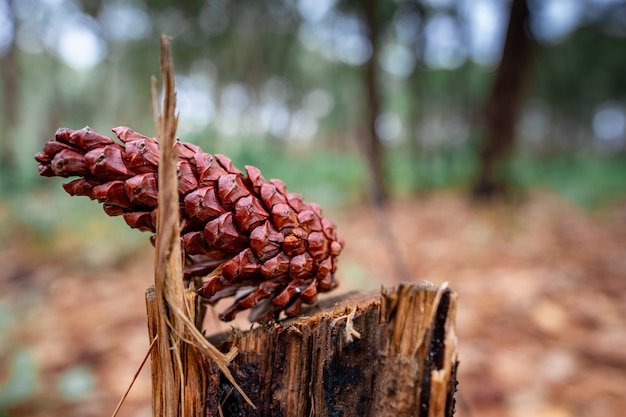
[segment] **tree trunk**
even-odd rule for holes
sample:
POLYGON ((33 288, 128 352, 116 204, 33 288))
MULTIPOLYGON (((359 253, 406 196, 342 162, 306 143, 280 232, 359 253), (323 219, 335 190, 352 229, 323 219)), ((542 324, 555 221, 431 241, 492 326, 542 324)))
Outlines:
POLYGON ((365 77, 364 82, 366 93, 366 120, 367 126, 366 133, 363 138, 364 151, 368 166, 369 172, 369 193, 372 204, 377 207, 382 207, 385 203, 387 198, 387 194, 384 177, 384 162, 382 145, 375 128, 376 120, 380 112, 380 97, 378 85, 378 73, 377 68, 379 36, 379 32, 377 10, 377 0, 366 0, 363 5, 365 14, 365 19, 368 32, 368 38, 372 48, 371 57, 367 62, 365 68, 365 77))
POLYGON ((478 175, 473 187, 474 198, 487 199, 504 195, 509 191, 510 187, 507 180, 506 165, 514 147, 515 129, 516 120, 520 112, 528 79, 531 60, 532 42, 527 31, 527 23, 529 14, 527 0, 513 0, 510 17, 502 59, 495 75, 495 81, 485 107, 485 114, 486 136, 479 157, 480 162, 478 175))
POLYGON ((8 5, 10 16, 14 25, 13 38, 5 55, 0 58, 0 75, 2 82, 2 90, 3 94, 2 123, 5 133, 8 133, 4 140, 0 140, 0 175, 1 173, 0 185, 11 186, 15 183, 14 175, 16 163, 16 157, 13 140, 8 139, 18 125, 19 93, 19 76, 16 46, 16 29, 17 20, 14 15, 12 0, 9 0, 8 5))
MULTIPOLYGON (((182 359, 186 363, 196 362, 195 381, 186 377, 187 384, 195 384, 197 394, 204 397, 204 416, 287 416, 294 417, 327 416, 361 417, 450 416, 454 414, 457 360, 455 326, 457 295, 448 288, 425 283, 419 285, 404 284, 374 292, 350 294, 331 299, 310 308, 298 317, 273 324, 261 326, 246 332, 236 331, 213 336, 208 339, 224 352, 236 347, 239 353, 229 366, 237 382, 256 406, 256 410, 250 407, 211 361, 205 357, 201 371, 197 369, 197 355, 193 361, 182 359)), ((189 385, 186 392, 195 392, 189 385)))

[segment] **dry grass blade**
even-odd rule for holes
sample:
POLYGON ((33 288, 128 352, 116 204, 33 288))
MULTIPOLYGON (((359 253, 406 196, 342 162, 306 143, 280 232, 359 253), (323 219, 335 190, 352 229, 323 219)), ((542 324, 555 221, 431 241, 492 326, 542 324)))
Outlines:
POLYGON ((136 380, 140 372, 148 359, 157 340, 156 336, 152 341, 141 363, 135 373, 126 391, 120 400, 117 406, 112 415, 112 417, 116 417, 130 391, 136 380))
MULTIPOLYGON (((157 308, 159 313, 157 326, 159 338, 157 343, 158 357, 161 362, 160 384, 155 382, 153 394, 155 398, 154 413, 168 417, 173 417, 185 414, 178 408, 183 405, 180 369, 179 336, 184 328, 176 318, 177 314, 172 314, 183 301, 182 265, 180 265, 179 218, 178 208, 173 206, 177 201, 176 154, 172 147, 176 129, 177 120, 174 114, 176 102, 173 79, 167 75, 172 69, 169 63, 169 40, 162 36, 161 64, 164 92, 163 115, 154 118, 158 123, 155 127, 162 151, 160 155, 158 178, 158 203, 155 268, 155 288, 157 308), (175 373, 174 368, 178 368, 179 372, 175 373)), ((153 101, 154 99, 154 82, 153 84, 153 101)), ((153 113, 158 115, 158 109, 153 113)))

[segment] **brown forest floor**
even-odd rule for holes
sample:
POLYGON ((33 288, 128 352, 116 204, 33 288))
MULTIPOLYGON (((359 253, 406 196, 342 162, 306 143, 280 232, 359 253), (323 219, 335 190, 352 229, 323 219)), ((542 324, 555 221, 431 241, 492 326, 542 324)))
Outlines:
MULTIPOLYGON (((457 319, 460 359, 457 416, 533 416, 544 417, 623 416, 626 409, 626 203, 591 214, 552 195, 534 192, 518 205, 475 206, 457 194, 441 193, 417 199, 395 201, 383 217, 362 206, 331 214, 348 244, 341 258, 339 275, 343 289, 373 289, 403 280, 446 282, 461 296, 457 319)), ((35 362, 35 395, 6 409, 9 416, 110 416, 148 347, 143 292, 152 279, 152 252, 148 244, 128 255, 116 253, 116 243, 108 244, 105 259, 88 263, 80 246, 56 242, 63 259, 53 251, 32 253, 26 237, 15 244, 0 246, 0 323, 3 327, 0 349, 0 417, 2 413, 2 398, 9 390, 11 367, 18 366, 21 351, 35 362)), ((142 372, 119 416, 150 416, 150 383, 147 369, 142 372)), ((215 327, 228 328, 213 319, 215 327)))

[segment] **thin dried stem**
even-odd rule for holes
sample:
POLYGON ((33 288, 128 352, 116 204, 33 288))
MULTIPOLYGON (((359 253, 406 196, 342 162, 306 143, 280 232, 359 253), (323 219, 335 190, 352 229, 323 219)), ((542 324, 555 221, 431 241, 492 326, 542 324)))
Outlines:
POLYGON ((117 406, 112 415, 112 417, 116 417, 136 380, 139 374, 143 368, 153 349, 157 340, 156 336, 152 341, 141 363, 135 373, 126 391, 120 400, 117 406))

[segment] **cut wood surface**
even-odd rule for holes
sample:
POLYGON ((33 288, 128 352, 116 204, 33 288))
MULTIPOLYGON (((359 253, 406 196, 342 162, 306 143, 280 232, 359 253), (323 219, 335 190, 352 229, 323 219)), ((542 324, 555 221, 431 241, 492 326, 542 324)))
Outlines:
POLYGON ((230 366, 237 382, 258 408, 254 411, 210 362, 206 362, 206 416, 360 416, 453 416, 457 361, 455 327, 457 295, 445 286, 438 287, 426 282, 419 285, 404 284, 368 293, 354 293, 331 299, 310 308, 299 317, 259 327, 246 332, 236 331, 212 336, 208 339, 224 352, 236 347, 239 353, 230 366))

